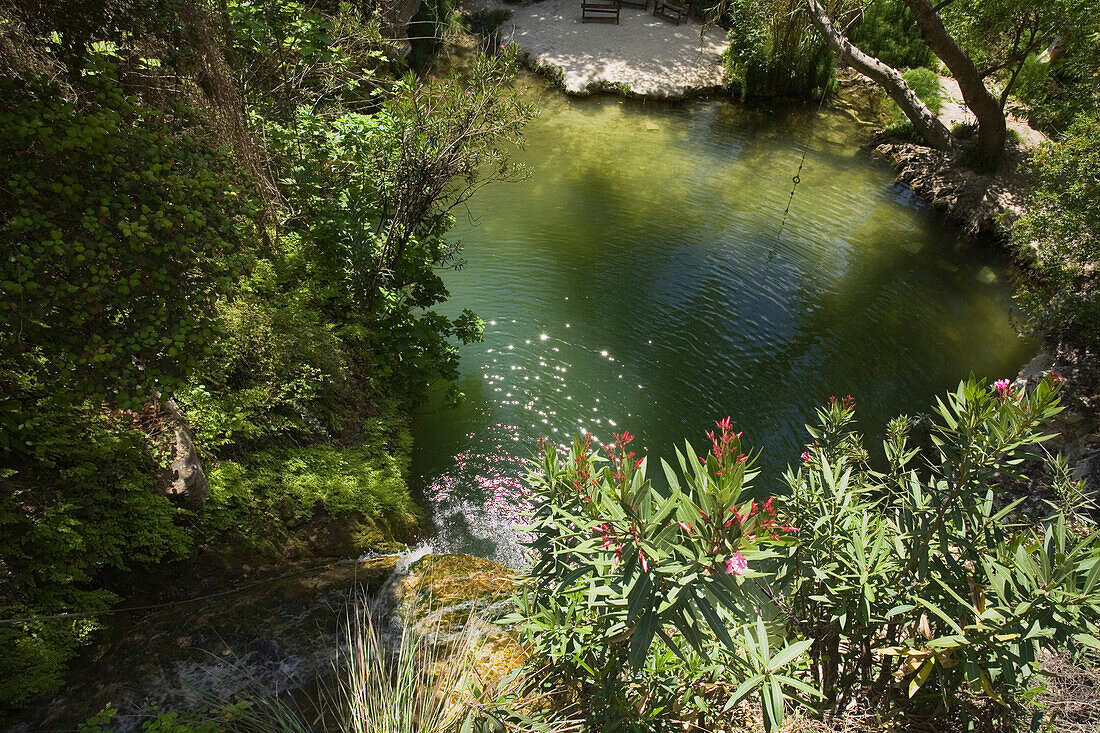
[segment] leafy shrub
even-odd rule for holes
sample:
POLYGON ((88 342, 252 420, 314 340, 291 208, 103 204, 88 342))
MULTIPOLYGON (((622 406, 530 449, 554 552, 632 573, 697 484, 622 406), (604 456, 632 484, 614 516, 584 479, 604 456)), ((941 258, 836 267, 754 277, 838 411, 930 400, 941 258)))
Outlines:
MULTIPOLYGON (((937 73, 925 68, 915 68, 904 71, 903 77, 912 90, 926 105, 932 113, 938 115, 943 106, 944 100, 941 83, 937 73)), ((891 121, 884 130, 889 135, 919 143, 924 143, 923 139, 895 102, 891 102, 891 121)))
POLYGON ((926 68, 910 68, 903 73, 903 77, 914 92, 928 107, 933 114, 938 115, 942 108, 944 100, 939 76, 936 72, 926 68))
POLYGON ((802 641, 786 647, 768 640, 782 630, 764 623, 758 611, 763 601, 754 582, 766 574, 758 569, 795 531, 778 516, 772 499, 761 505, 748 497, 749 482, 757 473, 728 420, 720 422, 707 457, 699 458, 689 444, 676 453, 679 471, 661 461, 670 490, 659 492, 646 476, 646 463, 627 450, 633 436, 623 432, 605 458, 591 449, 590 439, 576 439, 565 454, 547 444, 539 470, 528 479, 539 498, 531 527, 535 557, 530 591, 521 595, 519 616, 539 659, 553 662, 544 682, 551 688, 576 688, 596 705, 589 722, 606 730, 651 721, 663 711, 705 714, 713 723, 744 696, 758 691, 771 728, 783 720, 783 687, 814 695, 814 691, 782 670, 810 645, 802 641), (667 654, 652 651, 656 638, 667 646, 667 654))
MULTIPOLYGON (((789 630, 812 639, 813 682, 824 691, 830 704, 840 707, 859 697, 881 711, 960 706, 967 691, 995 703, 983 715, 1011 719, 1035 682, 1043 649, 1100 646, 1094 637, 1100 615, 1099 575, 1090 571, 1100 560, 1100 533, 1070 529, 1079 518, 1055 507, 1037 523, 1016 512, 1024 498, 1004 494, 1004 483, 1031 454, 1027 450, 1043 438, 1036 429, 1059 410, 1055 376, 1041 381, 1031 394, 1016 392, 1006 379, 989 386, 972 378, 937 403, 927 449, 909 445, 915 421, 902 417, 889 423, 885 445, 889 469, 876 472, 841 448, 845 443, 862 442, 850 429, 852 408, 840 404, 818 413, 824 432, 806 451, 801 468, 788 470, 791 516, 808 529, 780 566, 777 598, 788 614, 789 630)), ((1052 489, 1064 492, 1070 487, 1056 483, 1052 489)))
MULTIPOLYGON (((890 422, 885 444, 887 467, 872 470, 862 438, 852 429, 855 405, 846 397, 818 410, 819 424, 800 464, 784 475, 792 494, 782 507, 772 498, 761 507, 740 495, 754 472, 727 420, 722 422, 705 459, 678 452, 679 473, 662 461, 669 488, 657 491, 645 477, 645 463, 626 451, 629 435, 620 436, 605 460, 578 438, 562 461, 557 448, 547 445, 531 484, 541 497, 534 521, 532 584, 519 598, 539 664, 550 663, 549 680, 579 691, 594 720, 644 722, 666 710, 703 726, 753 691, 759 691, 766 729, 774 729, 783 717, 785 693, 806 704, 821 694, 823 711, 859 707, 886 718, 943 714, 984 698, 983 719, 1012 720, 1036 683, 1040 659, 1046 650, 1100 648, 1100 533, 1074 512, 1077 505, 1055 501, 1042 517, 1027 517, 1004 485, 1043 437, 1037 427, 1059 411, 1056 374, 1040 382, 1030 394, 1016 392, 1006 379, 989 386, 972 378, 937 403, 926 447, 909 444, 917 421, 903 416, 890 422)), ((1057 470, 1048 488, 1062 496, 1081 495, 1057 470)))
POLYGON ((322 512, 329 517, 341 519, 336 549, 354 552, 400 548, 402 542, 412 541, 419 529, 419 511, 410 496, 406 484, 411 438, 406 427, 392 418, 372 418, 364 427, 361 444, 347 448, 325 445, 253 451, 236 460, 219 460, 208 472, 211 490, 202 524, 206 542, 216 547, 226 539, 245 543, 252 551, 280 555, 287 544, 304 541, 294 537, 294 532, 322 512))
MULTIPOLYGON (((114 570, 139 570, 159 561, 184 556, 191 545, 183 528, 175 523, 180 514, 157 489, 158 448, 136 424, 139 416, 83 406, 58 406, 46 388, 22 382, 22 408, 32 417, 21 425, 19 451, 3 450, 0 474, 0 617, 17 618, 106 611, 117 598, 102 587, 103 573, 114 570)), ((0 717, 37 696, 57 689, 68 661, 101 624, 95 616, 43 619, 0 625, 0 680, 0 717)))
POLYGON ((387 84, 397 43, 382 38, 380 22, 363 17, 363 12, 356 3, 304 3, 293 0, 236 0, 226 4, 228 19, 227 26, 234 55, 239 61, 241 92, 248 101, 249 109, 265 118, 287 122, 292 121, 300 105, 312 106, 319 101, 353 110, 374 107, 372 93, 387 84))
POLYGON ((247 447, 273 442, 306 442, 353 432, 361 420, 355 418, 367 405, 367 395, 362 394, 340 336, 339 325, 322 312, 323 303, 305 270, 307 265, 299 237, 285 236, 268 258, 255 260, 251 273, 240 281, 233 299, 219 302, 214 312, 222 338, 212 345, 209 356, 200 363, 191 381, 178 395, 203 449, 217 455, 231 455, 247 447))
POLYGON ((969 140, 973 138, 977 131, 977 124, 974 122, 958 122, 952 125, 951 131, 954 137, 960 140, 969 140))
POLYGON ((1036 152, 1030 164, 1036 179, 1026 211, 1015 224, 1012 237, 1017 253, 1032 265, 1029 277, 1021 281, 1017 299, 1037 332, 1048 332, 1067 327, 1076 329, 1085 340, 1093 344, 1100 343, 1100 291, 1097 285, 1097 268, 1100 258, 1100 183, 1095 173, 1100 167, 1100 120, 1085 117, 1080 119, 1059 141, 1045 145, 1036 152))
POLYGON ((495 37, 501 27, 512 15, 511 11, 500 9, 492 10, 483 8, 463 15, 462 21, 467 30, 473 33, 488 37, 495 37))
POLYGON ((832 88, 835 55, 812 26, 801 7, 793 8, 780 0, 732 0, 723 5, 730 28, 728 35, 729 46, 723 54, 727 82, 739 89, 741 96, 786 96, 818 99, 832 88))
POLYGON ((0 141, 0 242, 5 254, 0 263, 4 300, 0 313, 0 358, 17 361, 40 354, 39 367, 77 401, 85 396, 114 400, 125 406, 141 406, 153 388, 168 392, 183 381, 214 337, 210 308, 241 271, 237 255, 251 207, 246 196, 228 173, 232 167, 204 133, 200 116, 182 107, 156 111, 125 95, 114 77, 114 65, 97 57, 82 82, 89 89, 80 102, 69 99, 59 85, 40 80, 0 77, 0 123, 7 132, 0 141))
POLYGON ((303 207, 288 232, 300 236, 305 264, 303 278, 320 311, 335 324, 345 353, 368 391, 415 402, 429 382, 457 376, 457 352, 453 342, 480 340, 482 323, 471 311, 451 319, 431 310, 448 296, 438 270, 462 265, 457 247, 446 241, 445 234, 453 222, 451 210, 488 181, 515 179, 523 173, 509 163, 504 145, 519 142, 521 129, 534 112, 510 87, 516 71, 516 48, 510 47, 493 58, 479 57, 464 78, 456 74, 422 83, 410 75, 396 84, 375 115, 341 114, 334 119, 303 109, 294 127, 269 125, 270 140, 288 165, 285 192, 303 207))

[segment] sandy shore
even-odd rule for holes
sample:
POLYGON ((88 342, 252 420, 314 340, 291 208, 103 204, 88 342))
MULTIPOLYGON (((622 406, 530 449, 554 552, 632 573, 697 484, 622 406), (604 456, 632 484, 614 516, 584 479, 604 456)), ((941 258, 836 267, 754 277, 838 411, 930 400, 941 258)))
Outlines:
POLYGON ((725 34, 719 27, 703 33, 699 23, 690 20, 677 26, 638 8, 623 7, 619 23, 581 23, 581 0, 551 0, 515 5, 502 3, 498 0, 468 0, 466 7, 509 10, 513 14, 501 27, 501 40, 518 42, 535 66, 549 68, 555 76, 560 72, 562 86, 567 93, 581 95, 612 89, 647 97, 674 98, 723 86, 722 52, 726 46, 725 34))

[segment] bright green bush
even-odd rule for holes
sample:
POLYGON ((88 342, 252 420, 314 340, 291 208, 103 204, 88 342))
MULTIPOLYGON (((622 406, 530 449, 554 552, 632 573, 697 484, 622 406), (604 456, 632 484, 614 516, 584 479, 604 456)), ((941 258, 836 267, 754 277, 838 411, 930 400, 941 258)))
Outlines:
POLYGON ((255 261, 251 273, 240 281, 233 298, 218 302, 214 312, 221 337, 210 349, 210 355, 200 363, 190 383, 177 394, 203 449, 220 456, 274 441, 310 442, 355 431, 357 414, 371 407, 371 396, 363 393, 340 337, 340 325, 321 311, 325 303, 312 286, 299 237, 289 236, 279 239, 279 250, 255 261))
POLYGON ((224 542, 242 543, 263 554, 284 554, 287 545, 302 542, 293 533, 320 513, 345 520, 342 529, 349 535, 343 543, 354 551, 391 549, 413 539, 419 529, 420 512, 408 493, 406 482, 412 442, 407 427, 392 418, 372 418, 364 425, 359 446, 345 447, 326 445, 261 450, 248 453, 237 460, 219 460, 208 471, 211 491, 201 523, 206 542, 215 550, 224 542))
MULTIPOLYGON (((937 73, 926 68, 915 68, 904 71, 903 77, 916 95, 922 100, 932 113, 938 115, 943 106, 944 100, 940 79, 937 73)), ((885 127, 885 132, 893 136, 921 143, 923 139, 895 102, 891 102, 890 123, 885 127)))
POLYGON ((481 185, 522 175, 508 160, 505 145, 519 143, 522 128, 534 111, 510 86, 517 69, 515 47, 493 57, 479 57, 466 74, 420 82, 409 75, 395 85, 374 115, 347 113, 329 117, 302 108, 295 126, 269 125, 269 139, 287 169, 283 190, 302 207, 287 233, 300 237, 304 264, 302 280, 324 317, 334 323, 348 361, 367 393, 385 394, 392 399, 417 401, 428 383, 457 376, 456 343, 480 340, 482 321, 469 311, 450 319, 431 309, 448 298, 439 270, 461 265, 460 251, 444 237, 453 222, 451 211, 481 185))
MULTIPOLYGON (((0 600, 0 617, 11 618, 106 610, 117 598, 101 586, 105 571, 142 570, 159 561, 184 556, 191 547, 185 530, 176 523, 182 514, 159 493, 156 467, 162 459, 161 450, 137 424, 139 415, 105 411, 89 406, 58 406, 43 385, 21 383, 21 408, 31 417, 21 425, 19 450, 0 452, 0 600)), ((0 716, 59 686, 67 663, 80 647, 90 642, 101 621, 94 617, 47 619, 0 625, 0 680, 0 716)))
POLYGON ((290 122, 301 105, 313 106, 321 100, 327 106, 337 105, 354 109, 373 106, 372 92, 389 81, 394 42, 382 39, 380 23, 367 17, 357 4, 344 2, 319 4, 289 0, 229 0, 225 5, 228 16, 227 28, 233 52, 239 62, 241 91, 247 99, 250 110, 264 118, 290 122))
POLYGON ((577 690, 593 725, 684 722, 713 727, 728 708, 750 693, 759 692, 766 729, 779 726, 788 695, 821 711, 858 709, 885 719, 962 714, 974 699, 985 699, 982 717, 991 722, 1016 720, 1036 684, 1045 651, 1100 649, 1100 532, 1076 512, 1081 491, 1056 469, 1046 485, 1054 498, 1041 516, 1027 516, 1006 485, 1042 438, 1038 427, 1059 411, 1056 374, 1024 394, 1002 379, 991 386, 971 378, 938 403, 926 442, 910 444, 917 422, 904 416, 889 423, 885 445, 887 466, 872 469, 861 437, 853 431, 854 405, 849 398, 829 401, 798 466, 786 471, 789 499, 755 504, 741 493, 754 472, 727 420, 720 424, 707 457, 677 452, 679 472, 662 462, 668 487, 658 491, 645 476, 645 463, 625 450, 631 436, 621 435, 605 460, 579 439, 564 457, 550 445, 530 483, 542 499, 534 514, 532 579, 518 601, 536 654, 531 667, 548 666, 543 680, 577 690))
POLYGON ((519 619, 535 652, 535 666, 550 662, 549 672, 538 676, 550 689, 577 689, 591 708, 590 725, 604 730, 651 723, 659 717, 672 728, 687 719, 711 729, 734 704, 750 693, 759 693, 769 730, 783 722, 785 688, 813 697, 813 690, 784 671, 810 644, 806 642, 782 643, 782 628, 756 588, 777 548, 792 542, 792 528, 777 513, 772 498, 763 504, 752 501, 749 484, 757 472, 728 419, 717 425, 709 454, 700 458, 689 444, 676 453, 678 471, 662 460, 662 469, 670 489, 659 492, 646 476, 647 464, 627 448, 633 437, 623 432, 605 458, 591 448, 590 439, 576 439, 565 454, 547 444, 539 467, 528 479, 539 499, 530 528, 535 559, 530 589, 519 597, 519 619), (655 652, 657 639, 667 648, 655 652))
MULTIPOLYGON (((405 487, 409 446, 403 422, 390 416, 419 400, 429 382, 456 375, 456 342, 480 338, 480 320, 470 312, 451 319, 431 310, 448 296, 437 269, 460 264, 457 249, 444 240, 452 209, 484 182, 512 175, 504 147, 515 142, 532 109, 507 89, 515 71, 515 50, 476 62, 467 74, 426 82, 393 79, 378 30, 346 2, 310 8, 294 3, 240 0, 209 7, 164 0, 133 14, 117 3, 17 4, 3 11, 0 56, 0 286, 0 612, 9 617, 102 612, 117 599, 104 589, 107 574, 121 575, 191 551, 303 552, 319 537, 334 552, 391 547, 418 531, 418 514, 405 487), (152 390, 175 395, 193 426, 212 492, 204 514, 181 513, 159 493, 166 479, 163 425, 144 406, 152 390), (262 208, 253 204, 240 169, 268 172, 262 208), (10 69, 42 69, 43 78, 12 78, 10 69), (174 101, 182 98, 208 109, 200 113, 174 101), (242 97, 252 126, 238 119, 242 97), (235 161, 215 140, 232 142, 235 161)), ((0 715, 57 686, 76 647, 90 640, 99 623, 81 616, 0 626, 0 715)))
MULTIPOLYGON (((1005 492, 1005 485, 1034 454, 1028 450, 1043 439, 1038 428, 1059 411, 1055 374, 1024 395, 1003 379, 990 386, 970 378, 936 405, 927 444, 911 445, 915 421, 901 417, 889 423, 885 447, 889 468, 876 472, 841 447, 863 441, 851 431, 852 408, 837 404, 819 414, 824 431, 808 449, 801 467, 787 471, 791 516, 806 530, 781 564, 776 597, 787 614, 789 631, 811 639, 812 682, 826 693, 829 704, 840 707, 860 698, 885 716, 896 710, 919 716, 964 706, 971 696, 993 702, 982 714, 988 720, 1012 720, 1039 681, 1038 672, 1044 650, 1100 647, 1096 636, 1100 610, 1100 534, 1073 511, 1079 508, 1056 501, 1037 518, 1018 512, 1024 497, 1005 492)), ((1079 495, 1079 488, 1064 483, 1064 472, 1053 472, 1045 487, 1054 495, 1079 495)))
POLYGON ((939 63, 933 52, 923 41, 916 23, 908 6, 898 0, 875 0, 864 7, 859 18, 853 25, 848 35, 854 45, 888 65, 897 69, 925 67, 935 70, 939 63))
POLYGON ((944 100, 940 78, 936 72, 926 68, 910 68, 903 73, 903 78, 916 94, 928 107, 932 113, 938 115, 942 108, 944 100))

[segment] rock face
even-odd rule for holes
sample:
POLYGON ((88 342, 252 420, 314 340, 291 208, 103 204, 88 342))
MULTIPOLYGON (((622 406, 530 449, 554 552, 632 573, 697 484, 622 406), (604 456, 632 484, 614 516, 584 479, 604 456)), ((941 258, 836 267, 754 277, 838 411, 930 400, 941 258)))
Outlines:
POLYGON ((173 431, 173 449, 169 480, 166 493, 190 509, 200 509, 209 495, 209 485, 201 464, 191 431, 173 399, 163 402, 161 408, 173 431))
POLYGON ((907 186, 931 207, 943 213, 946 218, 958 224, 969 236, 988 235, 998 239, 1006 238, 1011 225, 1021 212, 1023 193, 1026 183, 1021 167, 1029 154, 1021 146, 1011 144, 997 173, 978 173, 967 168, 949 154, 911 143, 884 142, 874 149, 889 160, 897 173, 897 180, 907 186))
POLYGON ((1095 497, 1100 493, 1100 397, 1097 388, 1100 383, 1100 356, 1083 347, 1064 343, 1055 343, 1035 357, 1020 373, 1014 386, 1020 390, 1032 386, 1053 370, 1059 372, 1065 382, 1062 393, 1063 412, 1054 417, 1049 428, 1055 435, 1043 445, 1050 453, 1061 453, 1067 458, 1073 480, 1084 480, 1087 491, 1095 497))
POLYGON ((410 46, 407 40, 409 36, 408 25, 420 7, 422 0, 392 0, 381 7, 381 31, 384 38, 398 41, 407 55, 410 46))
MULTIPOLYGON (((418 633, 425 634, 440 648, 445 648, 447 640, 464 627, 478 636, 479 642, 474 653, 474 664, 478 685, 484 689, 502 681, 522 666, 526 659, 526 653, 516 634, 493 622, 512 610, 511 596, 515 592, 517 580, 516 572, 497 562, 467 555, 454 554, 437 556, 430 555, 413 565, 407 574, 395 584, 393 594, 396 602, 394 618, 411 622, 418 633)), ((450 662, 450 656, 444 651, 442 663, 450 662)))
POLYGON ((109 705, 120 711, 112 725, 123 731, 138 730, 155 702, 160 711, 200 710, 214 700, 276 692, 286 694, 304 710, 312 710, 322 690, 333 688, 336 662, 347 625, 349 610, 369 608, 376 624, 386 618, 399 624, 386 629, 399 633, 403 619, 442 638, 471 619, 484 642, 477 652, 476 669, 482 684, 502 678, 523 663, 524 651, 515 636, 492 622, 508 610, 513 586, 512 571, 498 563, 465 555, 427 556, 407 568, 408 558, 392 555, 360 561, 337 562, 322 568, 256 576, 192 601, 178 603, 138 616, 116 617, 116 638, 99 650, 96 657, 73 667, 81 672, 55 699, 28 712, 12 729, 18 731, 71 730, 109 705))

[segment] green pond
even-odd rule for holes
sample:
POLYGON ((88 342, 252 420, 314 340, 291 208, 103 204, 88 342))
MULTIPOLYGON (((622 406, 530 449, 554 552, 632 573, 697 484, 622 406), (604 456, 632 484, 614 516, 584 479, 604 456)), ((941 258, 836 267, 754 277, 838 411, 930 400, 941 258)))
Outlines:
POLYGON ((532 85, 543 111, 517 155, 531 170, 528 181, 484 187, 461 213, 452 237, 463 241, 466 266, 445 276, 452 296, 445 311, 471 308, 487 321, 484 342, 463 347, 459 387, 466 396, 458 407, 428 406, 415 418, 412 485, 435 528, 434 551, 462 551, 521 565, 522 549, 512 528, 528 506, 520 480, 540 435, 561 443, 582 430, 609 444, 612 433, 628 429, 651 456, 670 456, 685 437, 701 448, 714 421, 728 415, 759 455, 761 493, 780 491, 782 469, 799 458, 815 408, 832 395, 853 395, 861 428, 877 446, 886 420, 895 414, 927 411, 934 397, 971 372, 992 378, 1014 375, 1036 347, 1018 338, 1012 324, 1010 261, 994 247, 969 242, 894 182, 889 165, 860 148, 863 133, 847 116, 804 108, 773 110, 704 99, 673 105, 605 98, 572 100, 532 85), (807 155, 785 229, 778 231, 804 149, 807 155))

